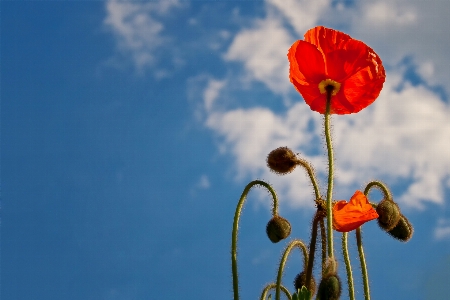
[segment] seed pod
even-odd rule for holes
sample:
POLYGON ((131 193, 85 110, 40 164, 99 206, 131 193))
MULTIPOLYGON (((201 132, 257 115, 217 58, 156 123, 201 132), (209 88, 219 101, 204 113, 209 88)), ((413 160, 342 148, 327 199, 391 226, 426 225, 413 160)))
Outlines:
POLYGON ((335 274, 333 275, 329 275, 323 278, 322 278, 321 282, 319 286, 317 299, 324 300, 338 300, 341 294, 341 285, 339 277, 335 274))
POLYGON ((378 220, 378 224, 383 230, 388 231, 392 230, 397 224, 399 222, 401 213, 399 208, 397 204, 391 200, 383 199, 377 206, 376 210, 379 216, 377 220, 378 220))
MULTIPOLYGON (((294 284, 295 290, 301 290, 302 286, 305 286, 306 288, 306 271, 303 271, 297 275, 294 280, 294 284)), ((312 275, 308 290, 311 292, 311 296, 314 296, 316 289, 316 283, 314 278, 312 275)))
POLYGON ((266 227, 266 231, 267 235, 272 242, 276 243, 286 238, 290 235, 291 231, 291 226, 287 219, 281 217, 278 215, 276 215, 269 221, 266 227))
POLYGON ((270 152, 267 158, 267 166, 274 172, 280 175, 284 175, 285 174, 290 173, 294 170, 297 165, 298 158, 296 156, 293 151, 286 147, 280 147, 270 152))
POLYGON ((412 236, 414 231, 412 226, 404 215, 401 215, 397 225, 391 230, 387 232, 391 235, 391 236, 403 242, 407 242, 412 236))

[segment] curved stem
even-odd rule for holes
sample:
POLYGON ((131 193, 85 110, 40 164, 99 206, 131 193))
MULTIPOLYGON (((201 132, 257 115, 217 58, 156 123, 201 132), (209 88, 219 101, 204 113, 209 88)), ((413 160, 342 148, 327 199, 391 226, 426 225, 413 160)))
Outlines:
POLYGON ((364 292, 365 300, 370 300, 370 295, 369 284, 367 268, 365 260, 364 252, 362 242, 361 231, 361 227, 356 228, 356 238, 360 261, 363 280, 364 288, 364 292))
MULTIPOLYGON (((266 287, 264 288, 260 298, 260 300, 265 300, 267 296, 268 291, 276 287, 276 285, 275 283, 271 283, 271 284, 266 285, 266 287)), ((283 291, 286 297, 290 300, 292 300, 292 296, 291 295, 287 289, 287 288, 282 285, 280 286, 281 290, 282 291, 283 291)))
POLYGON ((310 164, 305 160, 301 159, 298 159, 297 162, 298 165, 300 165, 305 168, 307 172, 313 186, 315 194, 316 199, 320 199, 321 197, 316 178, 314 171, 310 164))
POLYGON ((380 181, 372 181, 368 183, 364 191, 364 194, 367 196, 372 188, 378 188, 382 192, 385 199, 391 201, 393 201, 391 192, 390 191, 385 184, 380 181))
POLYGON ((302 241, 298 239, 293 239, 288 245, 285 250, 281 259, 278 271, 276 285, 276 300, 280 300, 280 295, 281 281, 285 265, 288 257, 291 251, 294 247, 297 247, 302 250, 303 254, 304 262, 305 267, 308 261, 308 252, 306 247, 302 241))
POLYGON ((325 275, 326 263, 326 259, 327 255, 326 250, 326 233, 323 217, 320 221, 321 237, 322 247, 321 252, 322 250, 322 276, 325 275))
POLYGON ((327 202, 327 228, 328 250, 328 256, 332 259, 334 254, 333 241, 332 215, 332 202, 333 180, 333 162, 334 164, 333 152, 330 129, 330 117, 331 99, 332 89, 327 89, 327 94, 326 111, 324 117, 324 122, 326 143, 328 152, 328 166, 329 168, 328 175, 327 202))
POLYGON ((258 185, 262 186, 268 189, 272 196, 273 202, 272 215, 277 215, 278 211, 278 201, 276 193, 270 185, 263 181, 258 180, 254 180, 247 185, 244 190, 237 205, 236 209, 233 223, 231 252, 232 268, 233 284, 234 300, 238 300, 239 298, 238 270, 237 263, 237 245, 238 227, 240 216, 242 209, 244 203, 248 193, 253 186, 258 185))
POLYGON ((349 296, 350 300, 355 300, 354 289, 354 285, 351 266, 348 250, 348 236, 347 232, 343 232, 342 235, 342 247, 343 255, 346 267, 347 275, 347 280, 349 296))

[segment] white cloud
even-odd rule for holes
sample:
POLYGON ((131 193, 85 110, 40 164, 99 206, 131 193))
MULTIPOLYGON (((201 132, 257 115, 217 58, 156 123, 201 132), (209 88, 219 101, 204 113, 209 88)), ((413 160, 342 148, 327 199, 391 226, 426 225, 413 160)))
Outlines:
POLYGON ((450 45, 447 29, 450 25, 450 20, 448 16, 450 12, 450 6, 447 1, 397 0, 381 0, 375 2, 367 0, 357 2, 357 7, 351 10, 350 26, 352 35, 366 42, 378 52, 385 63, 394 65, 406 56, 410 56, 419 69, 420 75, 432 85, 441 85, 450 93, 450 88, 447 83, 450 79, 450 74, 447 69, 448 63, 448 49, 450 45))
POLYGON ((207 85, 206 89, 204 91, 203 95, 204 103, 204 107, 207 111, 211 110, 214 104, 214 102, 217 98, 218 97, 220 92, 224 86, 225 86, 226 82, 225 80, 220 81, 222 80, 209 79, 207 85))
MULTIPOLYGON (((447 179, 450 175, 450 131, 450 107, 442 102, 437 95, 422 86, 413 86, 402 81, 400 76, 390 73, 382 93, 374 104, 357 114, 342 116, 336 116, 332 118, 337 175, 336 180, 336 197, 347 198, 355 188, 360 188, 369 181, 375 179, 396 183, 400 178, 407 182, 404 193, 395 195, 397 201, 405 205, 419 209, 424 208, 424 203, 429 202, 444 204, 443 194, 447 179)), ((311 111, 307 105, 299 101, 282 114, 277 114, 267 108, 259 107, 221 111, 212 111, 206 120, 206 125, 221 137, 221 149, 235 158, 238 178, 264 178, 273 182, 292 206, 311 204, 311 194, 308 180, 299 178, 298 171, 283 177, 277 177, 270 172, 265 164, 266 155, 272 150, 280 146, 287 146, 301 153, 302 157, 310 161, 323 180, 327 171, 325 156, 321 143, 322 119, 320 115, 311 111), (317 153, 321 154, 307 155, 304 153, 317 153), (309 130, 312 123, 314 130, 309 130)))
MULTIPOLYGON (((447 17, 450 7, 441 1, 363 1, 347 8, 342 6, 330 7, 328 1, 304 2, 268 0, 266 17, 254 20, 252 27, 243 29, 236 34, 225 56, 226 61, 240 61, 248 74, 244 81, 262 82, 275 94, 282 95, 285 104, 293 89, 288 79, 286 51, 295 39, 300 38, 306 30, 324 19, 329 23, 335 23, 340 16, 346 15, 345 23, 354 37, 365 41, 379 53, 387 66, 395 66, 406 57, 412 57, 414 66, 426 84, 414 86, 403 78, 402 70, 392 71, 378 100, 370 107, 355 115, 333 117, 333 125, 337 170, 336 185, 337 197, 343 197, 373 179, 380 179, 394 185, 405 182, 405 192, 396 195, 396 200, 407 206, 423 209, 426 202, 444 204, 443 194, 450 177, 450 135, 449 106, 435 93, 429 89, 430 84, 442 84, 450 79, 444 67, 450 64, 446 50, 448 41, 442 39, 446 26, 439 26, 450 22, 447 17), (291 27, 300 36, 292 38, 291 27)), ((322 178, 326 176, 326 162, 323 156, 309 154, 323 151, 320 138, 322 128, 320 116, 310 111, 304 103, 298 103, 287 108, 285 113, 277 114, 264 107, 255 107, 246 109, 218 110, 210 107, 205 124, 222 138, 219 149, 235 158, 238 178, 266 178, 278 186, 291 205, 304 205, 311 202, 311 196, 301 196, 308 187, 307 180, 301 182, 295 173, 282 177, 276 177, 267 170, 264 159, 270 151, 279 146, 288 146, 303 153, 302 157, 311 161, 322 178), (307 130, 312 123, 314 131, 307 130)))
POLYGON ((210 186, 211 185, 209 180, 208 176, 204 175, 202 175, 199 180, 197 184, 197 187, 201 189, 208 189, 210 186))
POLYGON ((228 61, 237 61, 242 62, 247 73, 247 80, 254 80, 263 82, 272 92, 279 94, 287 94, 291 86, 287 76, 288 72, 287 51, 294 41, 303 37, 304 32, 315 25, 319 18, 330 1, 328 0, 309 1, 305 0, 269 0, 267 7, 267 15, 263 18, 254 20, 251 28, 246 28, 242 30, 234 37, 233 41, 224 57, 228 61), (286 21, 292 26, 296 33, 293 36, 286 27, 286 21))
POLYGON ((106 1, 106 11, 107 15, 103 23, 114 33, 117 40, 117 48, 122 55, 131 59, 136 69, 141 72, 147 67, 155 65, 155 50, 167 44, 168 40, 163 36, 164 24, 157 18, 167 14, 172 8, 181 6, 178 0, 168 0, 145 2, 131 2, 112 0, 106 1))
POLYGON ((434 238, 437 240, 442 240, 450 238, 450 220, 440 219, 439 218, 437 226, 435 229, 434 234, 434 238))
POLYGON ((331 2, 330 0, 318 0, 314 1, 306 0, 267 0, 267 2, 281 12, 288 21, 289 23, 294 29, 298 37, 295 39, 303 38, 303 34, 310 28, 314 27, 317 23, 320 17, 324 12, 331 2))
POLYGON ((224 58, 229 61, 238 61, 243 63, 250 80, 257 80, 264 83, 274 92, 279 93, 283 93, 288 89, 289 83, 286 76, 288 69, 288 65, 286 60, 287 50, 292 43, 293 39, 285 29, 279 19, 273 15, 264 20, 256 20, 253 28, 249 29, 245 29, 236 35, 224 58))

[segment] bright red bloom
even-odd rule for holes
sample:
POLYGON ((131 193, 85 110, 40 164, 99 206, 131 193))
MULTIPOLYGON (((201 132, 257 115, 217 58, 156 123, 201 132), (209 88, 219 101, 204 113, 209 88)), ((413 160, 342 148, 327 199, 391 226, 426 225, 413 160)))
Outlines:
POLYGON ((376 211, 369 202, 366 196, 360 191, 356 191, 348 203, 344 199, 336 203, 333 208, 333 226, 336 231, 343 232, 348 232, 353 230, 357 228, 366 222, 370 221, 379 217, 376 211))
POLYGON ((324 114, 326 109, 326 92, 325 87, 330 85, 334 88, 331 99, 331 114, 348 114, 358 112, 372 103, 378 96, 385 80, 385 71, 380 58, 372 49, 362 42, 352 38, 348 35, 335 30, 319 26, 307 31, 304 36, 304 40, 297 40, 288 51, 288 57, 290 64, 290 79, 312 110, 324 114))

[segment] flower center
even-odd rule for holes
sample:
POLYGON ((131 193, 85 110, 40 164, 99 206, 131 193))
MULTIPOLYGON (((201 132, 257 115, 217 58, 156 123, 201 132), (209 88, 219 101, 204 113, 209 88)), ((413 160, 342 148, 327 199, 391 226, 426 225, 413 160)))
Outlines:
POLYGON ((325 94, 331 92, 331 95, 334 96, 339 92, 341 85, 340 83, 335 81, 331 79, 324 79, 326 80, 322 80, 319 84, 318 87, 321 94, 325 94))

